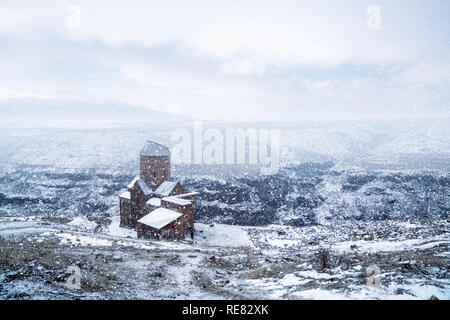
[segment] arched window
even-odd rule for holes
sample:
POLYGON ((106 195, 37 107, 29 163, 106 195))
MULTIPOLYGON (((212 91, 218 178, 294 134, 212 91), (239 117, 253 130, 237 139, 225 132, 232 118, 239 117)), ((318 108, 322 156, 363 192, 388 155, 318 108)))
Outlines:
POLYGON ((162 173, 162 177, 165 177, 166 175, 166 170, 163 170, 162 173))
POLYGON ((156 178, 156 171, 153 171, 153 177, 156 178))

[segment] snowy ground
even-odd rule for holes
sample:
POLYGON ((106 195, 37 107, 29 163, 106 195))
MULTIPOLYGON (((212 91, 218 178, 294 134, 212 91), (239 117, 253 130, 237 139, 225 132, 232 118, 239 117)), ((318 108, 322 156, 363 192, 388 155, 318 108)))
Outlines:
POLYGON ((196 244, 203 245, 212 245, 230 247, 252 247, 253 245, 245 229, 241 227, 237 226, 228 225, 220 224, 210 224, 196 223, 195 227, 196 229, 197 236, 194 241, 196 244))
MULTIPOLYGON (((178 242, 157 242, 137 239, 133 230, 119 228, 117 197, 136 174, 139 167, 139 151, 146 140, 151 139, 173 147, 172 134, 179 125, 125 125, 116 127, 82 128, 0 129, 0 299, 206 299, 251 298, 310 299, 428 299, 432 297, 449 299, 450 181, 448 176, 450 165, 449 119, 319 123, 313 122, 280 124, 280 169, 278 175, 253 177, 244 171, 224 173, 214 166, 189 167, 173 165, 173 177, 184 177, 183 187, 200 192, 196 205, 197 225, 195 239, 178 242), (67 268, 73 264, 81 269, 81 290, 66 288, 67 268), (369 278, 371 267, 380 272, 369 278), (366 284, 372 278, 377 286, 366 284)), ((217 129, 236 128, 267 128, 267 124, 225 124, 217 129)))
POLYGON ((450 261, 449 250, 450 221, 420 222, 416 221, 404 222, 383 221, 377 222, 348 222, 327 226, 298 227, 275 225, 264 227, 246 227, 215 224, 197 224, 194 241, 164 242, 137 239, 134 231, 118 227, 118 216, 113 216, 109 224, 79 217, 67 222, 55 222, 36 217, 17 218, 0 216, 0 299, 92 299, 101 298, 124 299, 226 299, 230 298, 323 299, 429 299, 433 296, 439 299, 450 299, 450 261), (66 287, 67 269, 71 264, 81 268, 81 290, 72 290, 66 287), (371 276, 370 270, 374 265, 378 271, 371 276), (368 281, 377 279, 369 286, 368 281))

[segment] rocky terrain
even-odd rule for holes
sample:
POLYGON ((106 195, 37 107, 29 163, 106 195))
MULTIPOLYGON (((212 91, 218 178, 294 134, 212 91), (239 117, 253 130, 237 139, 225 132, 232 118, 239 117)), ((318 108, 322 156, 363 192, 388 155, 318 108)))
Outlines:
POLYGON ((157 242, 137 239, 133 231, 118 227, 118 196, 137 173, 139 150, 146 139, 151 138, 170 145, 170 128, 125 127, 96 129, 0 129, 0 299, 7 299, 246 299, 261 298, 296 299, 449 299, 450 186, 448 126, 444 121, 412 123, 331 124, 282 127, 281 161, 278 173, 266 177, 245 168, 226 173, 223 167, 202 166, 198 168, 174 164, 173 173, 187 189, 201 192, 196 201, 196 232, 194 240, 178 242, 157 242), (80 268, 80 290, 66 285, 73 272, 72 268, 80 268))
MULTIPOLYGON (((196 218, 198 222, 212 221, 229 224, 261 226, 274 223, 304 226, 349 220, 363 221, 415 219, 448 219, 450 211, 450 178, 446 172, 430 171, 380 171, 356 169, 341 169, 332 162, 307 163, 290 167, 281 168, 278 174, 266 176, 256 175, 226 176, 221 177, 192 175, 182 177, 182 184, 189 190, 198 190, 201 194, 197 197, 196 218)), ((86 170, 78 169, 58 169, 40 166, 19 166, 13 169, 0 169, 0 215, 51 215, 72 218, 80 215, 84 216, 105 217, 116 215, 118 211, 117 195, 126 190, 126 186, 135 175, 94 168, 86 170)))
POLYGON ((197 224, 195 239, 178 242, 162 242, 135 239, 134 231, 118 228, 118 218, 113 216, 110 222, 77 218, 68 223, 55 222, 50 219, 31 217, 22 218, 2 217, 0 231, 1 238, 0 269, 0 298, 7 299, 256 299, 450 299, 449 284, 449 246, 450 220, 396 222, 390 221, 339 223, 329 226, 298 227, 274 225, 263 227, 245 227, 216 224, 197 224), (67 271, 70 266, 80 267, 80 289, 74 289, 67 286, 71 272, 67 271))

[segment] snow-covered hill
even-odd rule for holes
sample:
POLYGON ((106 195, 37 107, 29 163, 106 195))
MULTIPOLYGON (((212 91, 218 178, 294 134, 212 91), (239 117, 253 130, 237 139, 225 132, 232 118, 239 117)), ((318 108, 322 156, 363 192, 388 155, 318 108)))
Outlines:
MULTIPOLYGON (((389 122, 378 121, 350 122, 316 122, 260 124, 256 123, 212 124, 205 123, 205 127, 215 128, 224 131, 228 128, 280 129, 280 166, 288 166, 310 162, 332 161, 348 167, 356 166, 365 168, 401 170, 408 169, 442 170, 449 171, 450 164, 450 119, 434 120, 409 120, 389 122)), ((176 130, 182 128, 190 130, 193 137, 193 122, 166 121, 165 116, 156 116, 149 119, 156 121, 136 123, 132 125, 124 123, 94 128, 44 128, 38 129, 0 128, 0 157, 3 161, 2 167, 11 163, 33 165, 48 165, 58 168, 94 168, 105 167, 123 170, 136 165, 138 152, 148 138, 167 145, 172 148, 178 141, 172 141, 172 133, 176 130)), ((204 165, 200 172, 215 171, 204 165)), ((98 114, 98 120, 106 119, 98 114)), ((9 116, 0 121, 9 121, 9 116)))
POLYGON ((141 106, 136 106, 118 102, 97 102, 79 101, 55 99, 42 99, 31 98, 27 99, 6 99, 0 100, 0 112, 3 116, 0 119, 0 127, 19 128, 43 128, 47 127, 60 128, 74 127, 79 128, 107 126, 114 126, 135 123, 159 123, 180 121, 187 119, 182 117, 176 116, 141 106))
MULTIPOLYGON (((380 219, 447 218, 450 210, 449 187, 450 154, 449 127, 447 120, 388 121, 275 124, 281 128, 281 161, 279 173, 271 176, 248 174, 241 170, 236 174, 220 174, 220 168, 206 165, 198 166, 194 170, 189 166, 173 165, 173 176, 181 178, 186 187, 200 192, 196 215, 199 222, 210 220, 231 224, 258 225, 272 223, 288 223, 296 225, 308 225, 348 219, 371 220, 380 219)), ((0 129, 0 212, 8 215, 46 213, 69 215, 115 215, 118 211, 117 197, 138 171, 138 154, 145 141, 151 139, 172 146, 171 133, 180 126, 171 123, 109 128, 61 129, 0 129)), ((266 128, 266 124, 253 123, 255 129, 266 128)), ((244 128, 250 124, 232 124, 233 128, 244 128)), ((217 124, 217 128, 222 129, 231 124, 217 124)), ((189 128, 188 122, 183 127, 189 128)))
MULTIPOLYGON (((53 299, 94 298, 179 299, 257 298, 388 299, 449 299, 449 255, 450 169, 448 120, 424 120, 389 123, 381 122, 313 123, 280 124, 281 164, 277 174, 265 176, 241 169, 227 172, 223 167, 173 165, 173 176, 181 179, 184 187, 200 192, 196 202, 196 233, 194 242, 158 242, 136 239, 135 231, 118 228, 118 196, 138 172, 138 154, 146 139, 151 139, 172 146, 171 133, 181 127, 189 129, 190 123, 148 123, 90 128, 1 128, 0 136, 0 299, 53 299), (78 265, 83 273, 82 291, 66 289, 67 266, 78 265), (367 286, 368 273, 373 264, 380 268, 381 287, 367 286)), ((256 128, 267 128, 267 124, 251 124, 256 128)), ((249 124, 231 124, 236 127, 248 128, 249 124)), ((221 124, 217 128, 222 129, 230 124, 221 124)))

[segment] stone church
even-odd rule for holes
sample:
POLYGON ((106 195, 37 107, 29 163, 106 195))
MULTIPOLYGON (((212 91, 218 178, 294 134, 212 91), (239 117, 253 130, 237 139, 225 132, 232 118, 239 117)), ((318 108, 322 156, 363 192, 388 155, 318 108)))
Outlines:
POLYGON ((165 146, 152 141, 147 141, 140 153, 140 175, 134 178, 127 187, 128 190, 119 196, 120 206, 120 226, 123 227, 136 229, 138 238, 176 240, 184 239, 187 235, 193 238, 194 232, 194 196, 199 193, 185 191, 179 181, 171 178, 170 150, 165 146))

